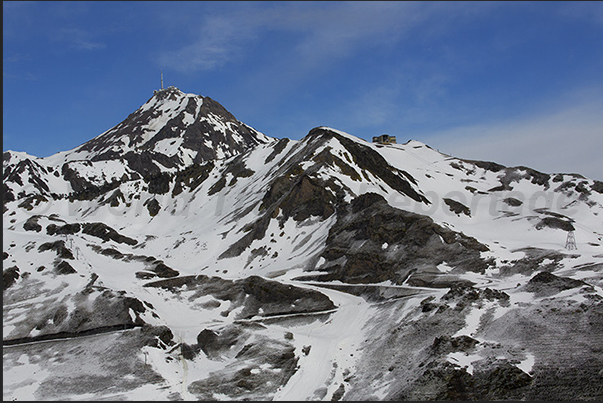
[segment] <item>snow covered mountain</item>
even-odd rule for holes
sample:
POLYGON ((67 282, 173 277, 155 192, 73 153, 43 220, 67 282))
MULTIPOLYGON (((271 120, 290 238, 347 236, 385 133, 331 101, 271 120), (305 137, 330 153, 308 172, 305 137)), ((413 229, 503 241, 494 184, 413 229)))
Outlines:
POLYGON ((239 121, 222 106, 211 98, 193 94, 186 94, 174 87, 155 91, 154 95, 136 111, 119 124, 73 150, 58 154, 50 160, 56 164, 60 158, 65 162, 77 160, 100 161, 123 159, 135 170, 152 171, 180 168, 196 163, 233 156, 259 144, 268 143, 271 139, 239 121), (154 162, 155 167, 140 165, 150 160, 154 162))
POLYGON ((3 399, 153 400, 238 399, 270 400, 603 399, 603 183, 574 174, 542 173, 526 167, 507 167, 491 162, 462 160, 439 152, 417 141, 387 145, 371 143, 329 127, 315 127, 302 140, 272 139, 238 121, 216 101, 171 89, 160 91, 122 123, 79 147, 43 159, 9 151, 4 153, 3 288, 3 399))
POLYGON ((47 158, 39 159, 23 153, 8 152, 4 154, 4 192, 9 200, 14 198, 15 190, 49 196, 51 191, 60 195, 97 192, 99 187, 114 186, 117 182, 142 177, 147 178, 184 169, 190 165, 232 157, 260 144, 267 144, 274 140, 239 121, 220 104, 208 97, 184 93, 173 86, 158 91, 142 106, 123 121, 109 130, 70 151, 61 152, 47 158), (23 183, 28 183, 24 190, 23 183))

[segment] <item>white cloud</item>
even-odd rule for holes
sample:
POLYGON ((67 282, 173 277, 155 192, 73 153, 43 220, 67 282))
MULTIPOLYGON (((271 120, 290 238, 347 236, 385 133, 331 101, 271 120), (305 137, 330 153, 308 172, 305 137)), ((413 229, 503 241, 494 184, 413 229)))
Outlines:
POLYGON ((526 166, 546 173, 578 173, 597 180, 603 180, 603 160, 600 155, 603 146, 603 91, 588 91, 588 95, 581 92, 559 97, 571 101, 535 115, 511 120, 489 123, 482 123, 424 135, 424 141, 440 151, 461 158, 493 161, 508 166, 526 166))

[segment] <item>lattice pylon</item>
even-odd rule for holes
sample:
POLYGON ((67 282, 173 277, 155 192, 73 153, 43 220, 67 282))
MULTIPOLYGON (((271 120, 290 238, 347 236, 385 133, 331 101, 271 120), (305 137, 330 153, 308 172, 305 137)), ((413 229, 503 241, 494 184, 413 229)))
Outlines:
POLYGON ((574 233, 573 231, 569 231, 567 235, 566 244, 565 243, 565 248, 569 250, 577 250, 577 248, 574 233))

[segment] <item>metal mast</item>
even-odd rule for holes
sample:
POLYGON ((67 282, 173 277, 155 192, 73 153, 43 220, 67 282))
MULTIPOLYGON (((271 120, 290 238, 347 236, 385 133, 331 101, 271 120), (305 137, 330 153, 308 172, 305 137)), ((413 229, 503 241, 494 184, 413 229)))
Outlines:
POLYGON ((161 71, 161 87, 162 91, 164 89, 163 84, 163 77, 162 68, 161 71))
POLYGON ((569 250, 576 250, 577 248, 575 240, 574 232, 573 231, 569 231, 567 235, 567 238, 565 248, 569 250))

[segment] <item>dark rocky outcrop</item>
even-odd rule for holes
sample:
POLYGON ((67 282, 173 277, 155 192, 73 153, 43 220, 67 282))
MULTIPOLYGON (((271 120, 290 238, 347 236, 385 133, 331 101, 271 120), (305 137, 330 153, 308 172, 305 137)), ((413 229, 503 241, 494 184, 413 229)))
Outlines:
POLYGON ((171 174, 167 172, 159 172, 154 174, 146 176, 145 180, 148 184, 148 189, 149 193, 154 194, 164 194, 169 191, 171 178, 171 174))
POLYGON ((226 179, 222 176, 218 181, 211 186, 208 191, 208 196, 210 196, 219 192, 226 186, 226 179))
POLYGON ((118 233, 117 231, 105 224, 100 222, 94 223, 86 223, 82 224, 82 232, 86 234, 94 236, 104 240, 105 241, 112 240, 119 243, 125 243, 129 245, 136 245, 138 241, 118 233))
MULTIPOLYGON (((93 286, 85 288, 69 297, 71 308, 67 309, 65 303, 48 304, 38 307, 33 315, 21 322, 16 322, 10 339, 4 338, 4 344, 16 344, 30 341, 60 339, 70 337, 76 337, 116 330, 124 330, 137 326, 141 326, 145 323, 139 316, 147 310, 143 303, 136 298, 127 295, 125 291, 115 291, 93 286), (36 335, 32 337, 29 332, 36 328, 36 335)), ((158 331, 158 335, 166 331, 158 331)))
POLYGON ((62 275, 71 274, 77 273, 77 271, 72 267, 70 263, 64 260, 63 260, 56 262, 54 269, 55 273, 62 275))
POLYGON ((463 368, 459 368, 448 362, 440 363, 432 362, 419 378, 406 393, 397 396, 395 400, 462 400, 466 401, 481 400, 504 400, 516 398, 524 394, 526 389, 532 382, 532 378, 515 366, 507 363, 489 370, 472 374, 463 368))
POLYGON ((523 203, 522 201, 515 198, 510 197, 503 199, 503 202, 510 206, 515 207, 521 206, 523 203))
POLYGON ((52 250, 56 252, 58 257, 64 259, 69 259, 73 260, 74 256, 71 250, 66 247, 64 240, 57 240, 59 241, 43 243, 38 246, 38 251, 41 252, 48 250, 52 250))
POLYGON ((168 266, 161 260, 159 260, 152 256, 142 255, 137 255, 130 253, 123 253, 113 248, 103 248, 97 245, 88 245, 96 252, 104 256, 108 256, 114 259, 128 262, 133 261, 144 262, 146 271, 135 273, 136 278, 143 279, 151 279, 157 277, 166 278, 170 278, 178 276, 179 272, 168 266))
POLYGON ((453 300, 457 302, 457 306, 467 305, 474 301, 481 300, 488 300, 493 301, 497 300, 503 306, 507 305, 510 298, 508 294, 503 291, 487 288, 479 289, 472 286, 453 284, 447 293, 442 296, 442 300, 453 300))
POLYGON ((471 213, 470 208, 459 202, 452 199, 447 198, 443 198, 443 200, 450 210, 451 211, 458 215, 463 214, 471 217, 471 213))
POLYGON ((555 275, 549 272, 543 271, 533 276, 523 288, 527 291, 532 292, 538 295, 548 295, 553 294, 570 289, 590 285, 583 281, 560 276, 555 275))
POLYGON ((62 165, 61 172, 64 180, 70 183, 71 187, 71 191, 69 195, 69 200, 92 200, 97 197, 117 188, 121 184, 121 180, 114 180, 106 182, 100 184, 96 184, 89 178, 81 176, 77 164, 79 163, 83 163, 91 167, 93 163, 90 161, 76 162, 69 162, 62 165))
POLYGON ((23 196, 19 193, 18 198, 22 201, 18 205, 19 208, 23 208, 28 211, 30 211, 36 206, 43 202, 47 202, 49 199, 43 195, 39 194, 35 194, 27 196, 23 196))
POLYGON ((10 287, 19 279, 20 275, 20 271, 18 267, 17 266, 13 266, 11 267, 3 270, 3 277, 2 281, 3 285, 3 291, 10 287))
POLYGON ((514 260, 500 267, 500 273, 505 276, 518 273, 530 275, 537 271, 552 271, 559 267, 561 260, 569 256, 557 251, 531 247, 521 248, 522 249, 513 250, 513 252, 524 252, 526 256, 520 259, 514 260))
POLYGON ((159 212, 161 208, 161 206, 156 198, 153 197, 144 202, 144 206, 146 206, 150 216, 152 217, 156 216, 159 212))
POLYGON ((539 230, 546 227, 556 229, 561 229, 565 231, 573 231, 576 229, 571 222, 555 217, 543 217, 534 227, 539 230))
POLYGON ((54 224, 50 224, 46 227, 46 231, 48 235, 70 235, 78 233, 81 229, 81 226, 78 222, 73 224, 67 224, 60 226, 54 224))
POLYGON ((502 185, 489 189, 489 192, 512 190, 513 188, 511 185, 512 182, 517 182, 522 179, 529 179, 534 184, 543 186, 545 190, 549 189, 551 177, 549 174, 543 173, 528 167, 522 166, 508 167, 492 162, 461 159, 461 161, 472 164, 487 171, 501 173, 498 178, 501 184, 502 185))
POLYGON ((160 261, 156 261, 149 270, 156 274, 159 277, 166 278, 175 277, 179 275, 179 272, 171 268, 164 263, 160 261))
POLYGON ((122 191, 118 188, 107 198, 101 203, 104 204, 108 204, 112 207, 116 207, 120 205, 120 203, 124 203, 126 202, 125 197, 122 191))
POLYGON ((459 351, 468 352, 474 348, 480 342, 472 337, 466 335, 462 335, 457 337, 452 337, 443 335, 435 338, 432 347, 434 354, 447 354, 451 352, 455 352, 459 351))
POLYGON ((275 157, 283 151, 289 143, 291 139, 285 138, 281 138, 283 139, 280 139, 274 144, 272 153, 268 156, 264 162, 266 164, 267 164, 272 161, 275 157))
POLYGON ((194 190, 208 178, 211 171, 214 167, 213 160, 203 164, 194 163, 183 170, 179 171, 175 174, 174 185, 172 196, 176 196, 182 192, 183 186, 187 186, 190 191, 194 190))
POLYGON ((207 355, 210 355, 212 351, 218 343, 218 339, 219 337, 217 333, 209 329, 205 329, 199 333, 197 337, 197 344, 202 351, 207 355))
POLYGON ((159 287, 175 292, 185 285, 187 290, 195 290, 192 300, 199 297, 210 295, 219 300, 231 301, 231 305, 226 315, 237 307, 244 306, 237 315, 237 319, 248 319, 256 316, 270 318, 282 315, 329 311, 336 308, 333 302, 325 295, 317 291, 285 284, 272 280, 268 280, 258 276, 253 276, 235 281, 201 275, 194 276, 174 277, 169 279, 155 281, 144 284, 144 287, 159 287))
POLYGON ((271 339, 254 332, 262 329, 263 325, 236 323, 214 330, 204 329, 198 336, 199 344, 187 347, 190 352, 201 351, 207 355, 209 359, 220 360, 227 358, 233 359, 240 363, 234 371, 225 370, 212 372, 208 377, 191 382, 188 390, 200 400, 210 400, 215 397, 215 393, 220 393, 241 400, 260 400, 264 397, 272 395, 287 382, 297 369, 298 358, 295 354, 295 348, 285 340, 279 340, 271 339))
MULTIPOLYGON (((245 234, 220 255, 220 259, 237 256, 241 254, 254 240, 263 238, 271 219, 279 216, 281 226, 287 219, 292 218, 297 221, 302 221, 312 216, 317 216, 325 219, 331 216, 335 211, 337 206, 344 197, 341 186, 337 185, 333 180, 325 181, 311 174, 319 167, 317 166, 304 172, 299 165, 294 164, 281 175, 276 177, 271 183, 263 198, 259 209, 264 213, 261 217, 243 229, 245 234)), ((214 192, 212 186, 210 193, 214 192)))
POLYGON ((141 333, 143 337, 144 346, 145 345, 158 348, 165 348, 171 346, 175 344, 173 339, 174 337, 173 333, 168 327, 163 325, 155 326, 147 324, 143 324, 141 328, 141 333))
POLYGON ((336 223, 331 227, 322 256, 328 262, 316 269, 327 274, 316 276, 304 276, 303 279, 328 280, 338 280, 349 283, 374 283, 389 280, 400 284, 412 274, 408 284, 423 286, 434 282, 438 264, 445 262, 457 269, 481 272, 489 265, 480 256, 480 252, 488 250, 486 246, 472 238, 437 225, 430 217, 397 209, 390 207, 382 196, 372 193, 368 193, 355 198, 348 206, 339 209, 336 223))
POLYGON ((23 225, 23 229, 27 231, 33 231, 40 232, 42 229, 42 227, 38 222, 41 217, 40 215, 34 215, 30 217, 29 217, 25 223, 23 225))
POLYGON ((246 166, 243 157, 246 154, 240 154, 231 161, 227 168, 224 172, 224 176, 231 173, 232 178, 228 185, 232 186, 236 183, 238 178, 246 178, 252 176, 255 172, 247 167, 246 166))
POLYGON ((241 313, 241 317, 251 317, 257 315, 261 307, 262 312, 261 316, 273 316, 289 314, 333 310, 335 306, 331 300, 325 295, 319 292, 309 289, 283 284, 277 281, 268 280, 258 276, 251 276, 241 280, 237 280, 235 283, 242 288, 243 292, 252 298, 246 300, 246 307, 241 313))

